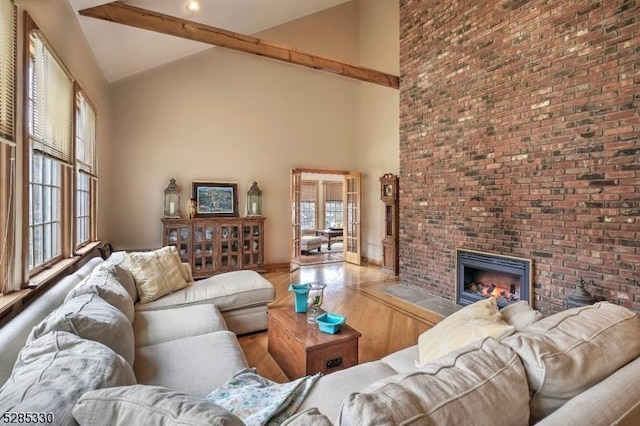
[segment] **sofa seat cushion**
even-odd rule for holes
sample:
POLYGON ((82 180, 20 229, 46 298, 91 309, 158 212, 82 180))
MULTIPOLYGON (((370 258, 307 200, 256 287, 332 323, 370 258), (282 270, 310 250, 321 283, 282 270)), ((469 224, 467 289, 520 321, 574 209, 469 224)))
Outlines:
POLYGON ((380 361, 375 361, 361 364, 323 376, 317 381, 311 391, 307 396, 297 411, 300 412, 316 407, 325 415, 330 419, 337 419, 339 414, 341 405, 347 396, 353 392, 362 390, 373 383, 384 378, 397 374, 396 371, 391 368, 386 364, 380 361))
POLYGON ((456 425, 469 424, 472 418, 474 424, 527 425, 529 418, 529 395, 525 371, 516 353, 489 336, 482 341, 477 341, 410 373, 396 375, 375 383, 363 391, 351 394, 344 402, 340 416, 341 425, 396 425, 403 424, 456 425))
POLYGON ((234 334, 228 331, 219 331, 212 333, 204 334, 137 348, 134 370, 138 383, 143 384, 167 387, 191 395, 204 397, 222 385, 238 371, 249 366, 234 334))
POLYGON ((191 336, 199 335, 227 329, 222 315, 213 304, 202 304, 158 311, 144 311, 135 313, 133 327, 135 338, 135 347, 147 346, 191 336))
POLYGON ((65 298, 65 302, 72 298, 85 294, 96 294, 108 303, 117 308, 123 313, 132 324, 135 310, 134 307, 134 302, 127 291, 122 285, 118 277, 119 270, 111 265, 100 264, 93 270, 91 274, 70 291, 65 298))
POLYGON ((405 373, 413 371, 416 369, 416 361, 418 358, 418 346, 416 345, 397 351, 388 355, 380 360, 385 363, 395 370, 398 373, 405 373))
POLYGON ((135 353, 134 344, 134 336, 131 324, 122 312, 102 299, 96 294, 86 294, 71 299, 64 303, 50 314, 41 322, 33 328, 27 342, 37 339, 52 331, 64 331, 75 334, 80 337, 102 343, 123 357, 129 364, 133 366, 135 353))
POLYGON ((241 270, 216 275, 196 282, 186 288, 149 303, 136 305, 137 311, 164 309, 168 307, 175 307, 192 305, 204 303, 213 303, 222 312, 235 309, 266 304, 275 300, 275 289, 271 283, 255 271, 241 270))
POLYGON ((135 385, 133 386, 106 388, 85 393, 80 399, 73 410, 73 415, 80 425, 102 426, 121 425, 207 425, 240 426, 245 425, 238 417, 221 407, 201 398, 185 394, 166 388, 154 386, 135 385))
POLYGON ((570 399, 599 382, 627 363, 640 355, 640 319, 631 311, 623 307, 606 302, 600 302, 593 305, 570 309, 539 320, 524 330, 502 341, 516 351, 524 364, 532 393, 531 414, 533 419, 540 419, 549 415, 570 399))
POLYGON ((22 349, 9 379, 0 391, 0 412, 36 412, 53 413, 56 425, 75 425, 71 410, 84 392, 96 389, 115 386, 135 385, 136 381, 131 366, 120 356, 104 345, 66 332, 53 331, 30 343, 22 349))

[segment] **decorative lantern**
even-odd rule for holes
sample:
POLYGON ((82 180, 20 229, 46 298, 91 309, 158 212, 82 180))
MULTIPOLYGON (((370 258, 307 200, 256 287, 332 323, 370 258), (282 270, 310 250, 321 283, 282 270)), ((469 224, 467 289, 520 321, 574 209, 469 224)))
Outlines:
POLYGON ((177 184, 175 178, 172 178, 168 184, 165 188, 164 193, 164 218, 180 219, 180 197, 181 189, 177 184))
POLYGON ((574 292, 566 298, 566 302, 567 308, 573 308, 587 305, 591 305, 595 303, 595 298, 585 289, 586 285, 583 279, 581 277, 578 283, 575 288, 574 292))
POLYGON ((260 190, 256 181, 254 181, 251 187, 247 193, 247 216, 262 216, 262 191, 260 190))

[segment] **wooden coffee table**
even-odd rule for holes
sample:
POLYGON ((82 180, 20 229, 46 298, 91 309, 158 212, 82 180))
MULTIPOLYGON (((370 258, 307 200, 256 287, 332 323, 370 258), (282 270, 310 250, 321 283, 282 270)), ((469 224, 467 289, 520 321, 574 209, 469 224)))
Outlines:
POLYGON ((295 313, 293 306, 268 310, 268 351, 272 356, 290 380, 319 372, 326 374, 353 366, 358 364, 358 340, 361 334, 345 323, 336 334, 321 333, 317 325, 308 323, 306 313, 295 313))

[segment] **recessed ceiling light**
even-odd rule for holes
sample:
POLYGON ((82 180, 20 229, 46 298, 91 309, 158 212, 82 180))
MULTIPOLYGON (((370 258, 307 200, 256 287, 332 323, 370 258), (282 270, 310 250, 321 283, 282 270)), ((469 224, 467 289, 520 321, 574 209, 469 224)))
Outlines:
POLYGON ((200 6, 197 0, 189 0, 186 6, 187 10, 191 12, 195 12, 199 10, 200 8, 200 6))

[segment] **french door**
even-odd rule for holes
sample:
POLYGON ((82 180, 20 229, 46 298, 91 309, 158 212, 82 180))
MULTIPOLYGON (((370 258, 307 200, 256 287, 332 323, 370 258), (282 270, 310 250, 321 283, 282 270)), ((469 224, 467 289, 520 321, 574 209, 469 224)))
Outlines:
POLYGON ((344 205, 343 214, 343 250, 345 262, 361 265, 361 174, 349 172, 311 169, 292 169, 290 176, 291 227, 290 240, 290 270, 294 271, 300 266, 299 259, 301 255, 300 243, 301 231, 301 218, 300 214, 302 173, 338 174, 343 175, 343 201, 344 205))

